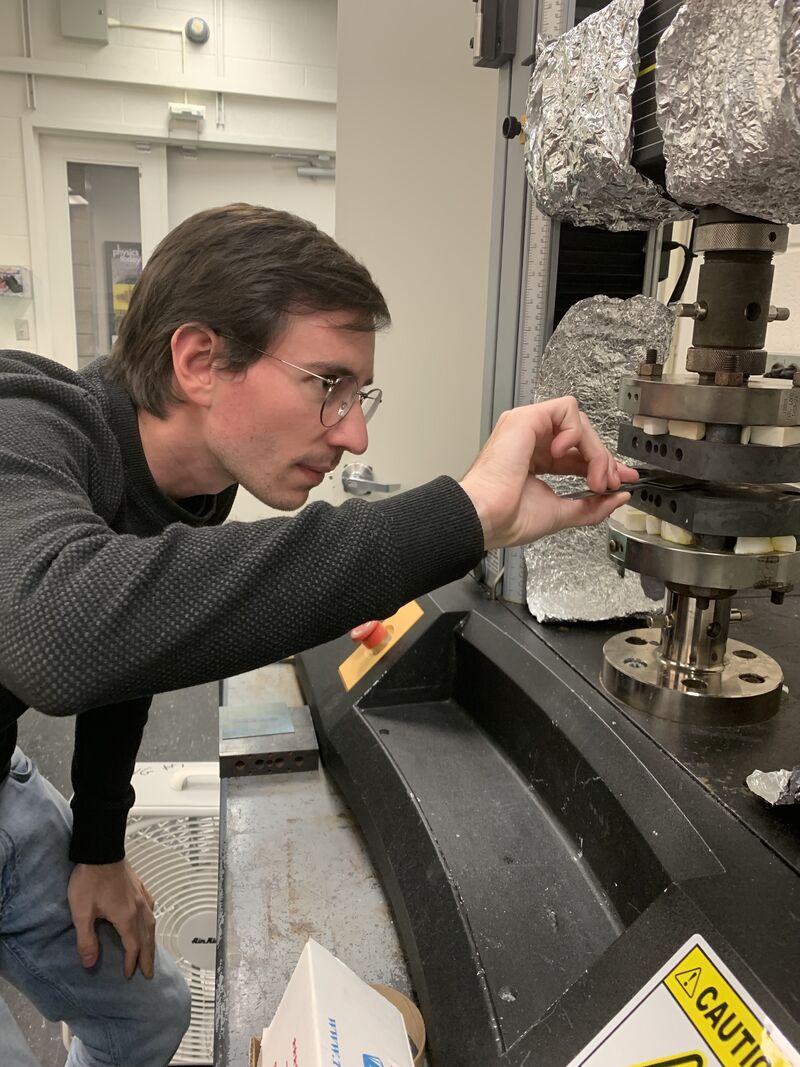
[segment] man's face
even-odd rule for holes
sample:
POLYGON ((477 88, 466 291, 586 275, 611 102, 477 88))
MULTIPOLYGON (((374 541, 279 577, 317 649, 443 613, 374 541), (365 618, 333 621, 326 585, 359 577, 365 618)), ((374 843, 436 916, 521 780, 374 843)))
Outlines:
POLYGON ((333 378, 350 373, 362 389, 372 381, 374 357, 374 334, 343 329, 351 317, 346 312, 321 312, 290 317, 286 330, 266 355, 240 373, 218 372, 215 377, 213 398, 206 419, 206 444, 219 465, 237 482, 265 504, 280 510, 292 510, 304 504, 311 489, 336 467, 345 451, 358 455, 367 449, 367 430, 358 400, 344 418, 333 427, 324 427, 320 420, 320 410, 327 391, 324 383, 278 361, 285 360, 314 373, 333 378))

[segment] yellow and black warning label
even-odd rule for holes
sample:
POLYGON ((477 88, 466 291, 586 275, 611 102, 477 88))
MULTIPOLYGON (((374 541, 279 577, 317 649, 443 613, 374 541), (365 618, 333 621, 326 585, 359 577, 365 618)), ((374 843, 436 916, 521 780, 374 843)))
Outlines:
POLYGON ((699 945, 695 945, 664 979, 664 984, 723 1067, 793 1067, 798 1061, 780 1048, 771 1035, 768 1022, 753 1012, 699 945))
POLYGON ((608 1024, 568 1067, 800 1067, 800 1054, 784 1037, 734 974, 700 935, 693 935, 608 1024))

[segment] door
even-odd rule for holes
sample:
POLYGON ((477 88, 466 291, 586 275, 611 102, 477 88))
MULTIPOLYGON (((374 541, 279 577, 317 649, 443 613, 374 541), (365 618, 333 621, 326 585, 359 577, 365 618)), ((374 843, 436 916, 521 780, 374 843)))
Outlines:
POLYGON ((41 353, 77 370, 98 356, 108 354, 142 265, 167 230, 166 158, 164 146, 137 146, 129 141, 42 136, 40 141, 47 244, 49 305, 47 321, 40 325, 41 353))

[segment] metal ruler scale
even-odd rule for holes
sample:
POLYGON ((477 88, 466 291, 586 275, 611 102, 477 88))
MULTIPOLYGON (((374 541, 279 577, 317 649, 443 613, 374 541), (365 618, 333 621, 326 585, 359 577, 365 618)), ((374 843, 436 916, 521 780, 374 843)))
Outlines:
MULTIPOLYGON (((526 266, 522 276, 521 308, 517 354, 515 405, 531 403, 535 398, 542 353, 552 331, 558 246, 558 223, 538 210, 528 193, 526 215, 526 266)), ((574 24, 575 0, 540 0, 537 10, 537 36, 553 37, 561 34, 574 24)), ((526 603, 526 576, 523 548, 511 548, 503 553, 503 598, 515 603, 526 603)), ((486 568, 496 576, 499 570, 499 562, 486 568)))

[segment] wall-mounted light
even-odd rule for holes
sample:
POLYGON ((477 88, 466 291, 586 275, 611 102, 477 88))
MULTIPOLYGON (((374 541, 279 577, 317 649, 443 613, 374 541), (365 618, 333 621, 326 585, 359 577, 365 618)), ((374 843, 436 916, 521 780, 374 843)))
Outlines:
POLYGON ((184 30, 187 39, 196 44, 205 44, 209 40, 210 34, 210 28, 206 20, 200 17, 193 17, 187 20, 184 30))

